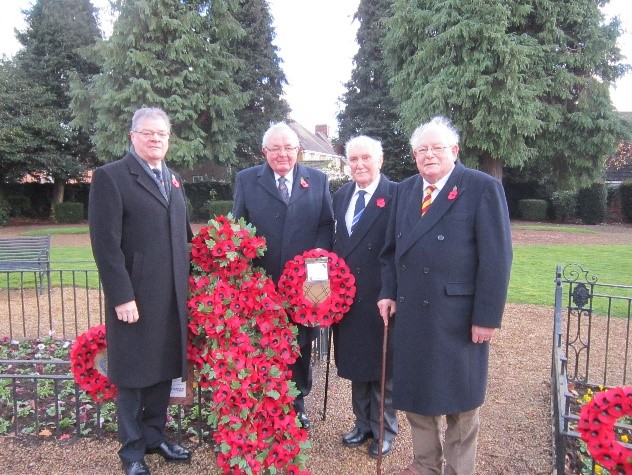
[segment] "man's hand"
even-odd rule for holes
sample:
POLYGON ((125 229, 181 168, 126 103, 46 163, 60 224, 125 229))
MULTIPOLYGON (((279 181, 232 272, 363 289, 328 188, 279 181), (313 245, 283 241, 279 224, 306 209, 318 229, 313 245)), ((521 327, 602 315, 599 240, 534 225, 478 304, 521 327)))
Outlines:
POLYGON ((472 325, 471 329, 472 337, 472 343, 482 343, 490 341, 496 329, 494 328, 481 327, 476 325, 472 325))
POLYGON ((115 309, 118 319, 124 322, 130 323, 134 323, 138 321, 139 317, 137 306, 135 300, 116 306, 115 309))
POLYGON ((389 318, 395 314, 396 310, 396 301, 389 299, 380 299, 377 304, 379 311, 384 323, 384 326, 388 326, 388 322, 389 318))

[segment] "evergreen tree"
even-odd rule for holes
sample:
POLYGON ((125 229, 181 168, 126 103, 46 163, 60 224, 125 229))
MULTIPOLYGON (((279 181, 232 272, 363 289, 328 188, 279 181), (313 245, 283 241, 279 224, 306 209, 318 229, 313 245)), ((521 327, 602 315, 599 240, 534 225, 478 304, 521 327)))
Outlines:
POLYGON ((389 93, 389 77, 384 58, 384 49, 383 40, 386 33, 385 19, 389 14, 390 0, 361 0, 355 17, 360 23, 357 35, 359 49, 354 58, 354 68, 350 79, 345 85, 347 90, 341 100, 345 107, 338 115, 339 129, 339 140, 342 146, 350 138, 357 135, 367 135, 381 141, 384 153, 383 173, 393 180, 399 181, 417 172, 415 162, 411 156, 407 138, 398 126, 398 116, 395 104, 389 93))
POLYGON ((248 94, 248 101, 244 108, 236 112, 238 125, 235 131, 237 135, 237 144, 236 153, 238 161, 237 169, 241 169, 253 165, 261 159, 261 142, 263 134, 271 122, 277 122, 286 119, 289 109, 286 102, 282 100, 283 86, 287 81, 284 73, 280 66, 281 61, 278 55, 278 48, 272 44, 275 35, 267 2, 263 0, 238 0, 232 15, 245 31, 244 35, 230 43, 230 51, 237 57, 243 60, 235 78, 242 91, 248 94))
POLYGON ((394 15, 386 41, 393 75, 392 92, 397 99, 403 127, 410 127, 439 113, 451 118, 461 133, 462 159, 502 178, 502 165, 518 168, 543 160, 549 161, 546 168, 560 177, 599 172, 597 162, 616 145, 615 136, 621 129, 608 96, 608 85, 626 69, 617 65, 621 57, 616 46, 617 23, 601 26, 602 16, 594 0, 565 1, 561 0, 458 0, 449 3, 443 2, 394 0, 394 15))
POLYGON ((76 124, 88 129, 92 128, 91 134, 100 158, 107 161, 120 157, 128 147, 130 121, 134 111, 143 106, 161 107, 168 113, 172 123, 169 158, 173 163, 186 166, 196 163, 212 161, 228 164, 236 162, 234 153, 236 120, 235 112, 244 106, 245 96, 233 80, 240 62, 229 51, 228 44, 244 33, 229 12, 232 0, 116 0, 114 7, 118 13, 111 38, 91 53, 103 59, 103 71, 85 83, 74 82, 72 107, 76 115, 76 124))
POLYGON ((436 115, 444 115, 451 119, 461 134, 461 159, 473 165, 479 165, 494 176, 502 177, 502 162, 518 165, 528 160, 534 153, 525 142, 541 128, 538 118, 540 106, 536 99, 544 86, 533 77, 532 66, 539 52, 536 42, 528 36, 511 32, 525 20, 528 9, 519 8, 518 2, 490 0, 456 0, 450 3, 421 0, 414 2, 394 0, 393 6, 394 16, 386 39, 391 67, 394 73, 392 91, 398 103, 403 128, 410 129, 436 115))
POLYGON ((556 1, 547 1, 546 14, 543 8, 534 8, 521 31, 536 37, 544 52, 537 65, 541 69, 547 85, 546 92, 539 98, 543 107, 541 117, 543 127, 529 144, 537 150, 536 159, 523 171, 538 173, 541 180, 551 182, 555 188, 566 189, 581 188, 602 177, 606 158, 616 151, 617 142, 629 136, 628 127, 615 111, 610 99, 609 86, 628 70, 628 66, 621 64, 622 56, 616 44, 620 31, 620 24, 618 18, 606 24, 596 1, 592 0, 576 0, 572 2, 556 1))
POLYGON ((13 61, 13 70, 7 65, 2 71, 16 80, 4 92, 14 91, 15 95, 10 101, 16 107, 3 110, 2 136, 11 140, 2 144, 5 156, 15 164, 22 163, 22 170, 13 167, 12 173, 14 178, 21 173, 50 177, 54 180, 53 203, 63 201, 64 185, 70 179, 77 178, 95 162, 88 135, 69 126, 72 118, 69 108, 69 78, 72 73, 83 78, 98 71, 98 66, 84 59, 81 53, 82 48, 95 43, 100 37, 95 10, 89 0, 38 0, 31 9, 25 12, 27 28, 16 35, 23 47, 16 55, 13 61), (5 136, 7 126, 13 131, 5 136))

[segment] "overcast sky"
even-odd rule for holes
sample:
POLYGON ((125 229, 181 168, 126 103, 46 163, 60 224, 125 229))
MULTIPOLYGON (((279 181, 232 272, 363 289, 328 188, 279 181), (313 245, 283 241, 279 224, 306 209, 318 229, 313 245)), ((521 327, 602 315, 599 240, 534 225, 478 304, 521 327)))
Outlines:
MULTIPOLYGON (((268 0, 277 35, 275 43, 279 48, 279 53, 283 61, 282 65, 288 80, 285 90, 286 98, 292 109, 292 118, 310 130, 317 124, 328 124, 333 134, 337 126, 336 115, 340 107, 339 98, 344 92, 343 84, 349 80, 352 68, 352 59, 357 50, 355 42, 357 23, 352 21, 360 0, 268 0)), ((14 28, 23 29, 24 25, 21 9, 29 9, 33 0, 3 0, 0 9, 0 54, 13 55, 20 46, 14 36, 14 28)), ((632 0, 611 0, 604 10, 607 16, 619 15, 626 31, 618 42, 628 62, 632 64, 632 0)), ((632 72, 616 83, 611 93, 615 107, 622 111, 632 111, 632 72)), ((93 0, 93 4, 99 8, 107 6, 107 0, 93 0)), ((107 26, 107 16, 103 14, 102 26, 107 26)))

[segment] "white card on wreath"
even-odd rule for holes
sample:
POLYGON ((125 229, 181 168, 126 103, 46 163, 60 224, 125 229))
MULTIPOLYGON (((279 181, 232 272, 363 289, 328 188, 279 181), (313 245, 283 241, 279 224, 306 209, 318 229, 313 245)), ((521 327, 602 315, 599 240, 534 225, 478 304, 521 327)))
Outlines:
POLYGON ((306 279, 307 282, 321 282, 329 280, 328 273, 328 258, 309 258, 305 260, 307 274, 306 279))
POLYGON ((171 398, 185 398, 187 394, 186 393, 186 382, 181 379, 183 378, 177 378, 172 380, 171 390, 170 395, 171 398))

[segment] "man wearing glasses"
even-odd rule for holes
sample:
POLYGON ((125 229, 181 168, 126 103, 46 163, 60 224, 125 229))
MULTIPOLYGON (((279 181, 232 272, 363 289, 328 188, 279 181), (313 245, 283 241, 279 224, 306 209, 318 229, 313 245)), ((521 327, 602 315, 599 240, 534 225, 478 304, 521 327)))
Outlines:
POLYGON ((92 178, 89 201, 89 226, 93 252, 103 285, 105 298, 108 354, 108 378, 117 385, 117 411, 118 435, 121 447, 118 452, 125 475, 151 474, 144 458, 146 453, 157 453, 168 461, 181 462, 190 460, 191 451, 165 440, 165 429, 172 379, 187 377, 187 300, 189 265, 188 243, 192 236, 187 214, 181 178, 169 169, 164 162, 169 146, 170 122, 166 112, 156 108, 141 108, 134 113, 130 135, 131 145, 129 152, 121 159, 96 169, 92 178))
MULTIPOLYGON (((243 217, 257 228, 257 235, 266 238, 267 250, 262 258, 255 260, 254 265, 261 266, 274 281, 278 282, 286 262, 308 250, 316 248, 331 250, 333 235, 333 214, 327 176, 322 172, 297 163, 299 140, 295 132, 283 121, 272 125, 264 134, 262 142, 262 151, 267 163, 240 171, 236 178, 232 213, 237 218, 243 217)), ((300 393, 295 400, 294 407, 302 426, 309 429, 310 422, 305 409, 304 398, 309 394, 312 384, 311 350, 319 329, 298 325, 298 339, 301 355, 291 367, 292 379, 300 393)))
POLYGON ((395 193, 384 246, 380 256, 382 263, 382 288, 378 305, 385 324, 394 314, 393 367, 393 403, 395 408, 405 411, 410 424, 413 443, 413 462, 398 475, 474 475, 479 421, 479 408, 483 404, 487 386, 489 345, 496 328, 500 327, 507 293, 512 257, 510 223, 504 192, 500 181, 482 172, 466 168, 457 161, 459 136, 446 118, 437 117, 415 130, 410 141, 419 173, 399 184, 395 193), (444 442, 440 434, 444 417, 447 424, 444 442))

